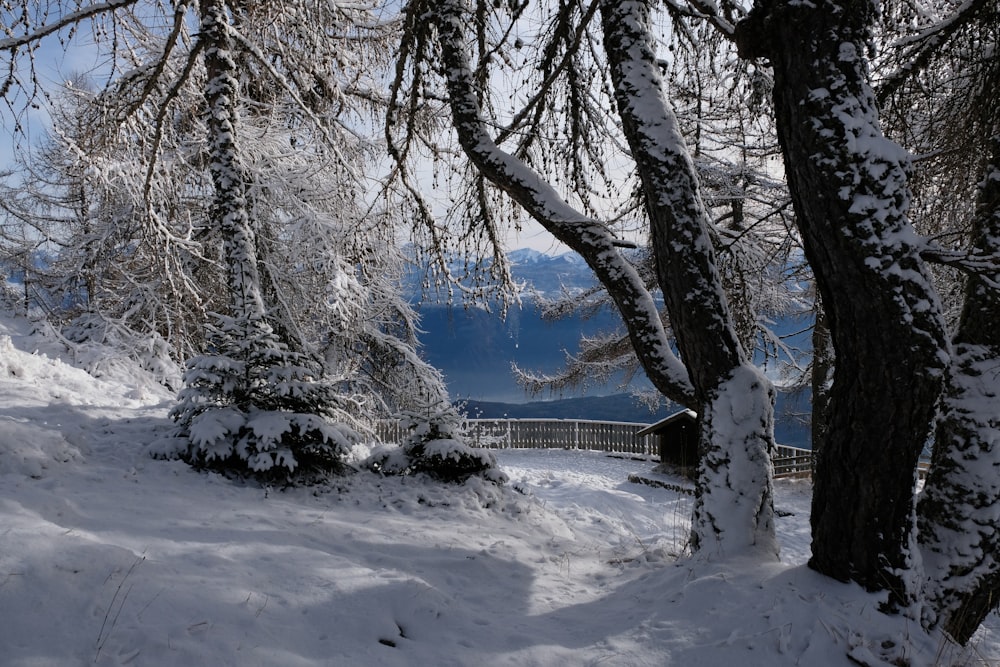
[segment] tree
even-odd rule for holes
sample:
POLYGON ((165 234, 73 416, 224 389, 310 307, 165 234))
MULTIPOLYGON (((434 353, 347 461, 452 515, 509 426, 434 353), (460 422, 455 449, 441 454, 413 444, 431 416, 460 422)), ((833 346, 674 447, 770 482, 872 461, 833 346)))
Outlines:
POLYGON ((395 237, 396 216, 390 204, 370 196, 364 166, 376 145, 362 135, 366 114, 381 104, 372 73, 392 25, 375 17, 371 7, 302 1, 291 4, 206 2, 173 4, 161 14, 134 15, 135 2, 64 7, 51 24, 33 24, 33 14, 24 14, 23 33, 2 43, 14 62, 20 49, 32 50, 44 37, 90 17, 108 22, 131 47, 111 53, 120 70, 91 103, 99 119, 114 126, 137 168, 128 183, 104 183, 109 191, 130 194, 145 228, 163 232, 158 250, 173 258, 179 245, 185 249, 180 271, 164 278, 185 284, 204 315, 216 313, 202 340, 173 341, 195 349, 176 410, 181 455, 197 465, 242 469, 269 480, 331 466, 352 440, 351 430, 326 424, 319 416, 361 427, 378 412, 406 407, 416 391, 442 400, 447 396, 441 377, 414 352, 416 318, 392 282, 401 264, 395 237), (211 207, 185 207, 164 193, 173 191, 188 201, 210 198, 211 207), (309 240, 297 253, 288 244, 304 238, 309 240))
POLYGON ((864 55, 874 16, 872 3, 827 1, 806 6, 794 3, 761 1, 739 26, 737 36, 743 57, 767 57, 774 71, 774 100, 778 132, 803 244, 821 295, 836 356, 833 386, 829 397, 827 431, 817 462, 814 479, 812 567, 839 580, 854 580, 870 590, 888 591, 890 608, 908 606, 918 595, 914 580, 913 473, 933 418, 948 349, 945 327, 927 271, 919 254, 921 246, 906 216, 909 193, 906 179, 907 153, 883 136, 864 55))
POLYGON ((23 266, 26 284, 32 284, 32 306, 38 304, 71 345, 109 344, 136 358, 168 385, 176 387, 180 376, 176 363, 201 345, 207 290, 194 290, 188 269, 197 244, 184 241, 185 227, 153 224, 145 214, 147 207, 167 213, 157 219, 177 220, 183 210, 188 220, 202 217, 202 207, 194 180, 163 179, 148 202, 143 202, 141 174, 145 171, 128 145, 132 136, 102 122, 101 106, 86 79, 80 76, 49 97, 53 130, 35 150, 18 155, 18 170, 0 190, 0 206, 7 218, 2 251, 10 257, 37 256, 23 266))
POLYGON ((674 115, 665 95, 649 30, 649 6, 642 2, 600 3, 605 52, 611 69, 619 115, 643 186, 659 285, 670 317, 675 338, 695 389, 701 432, 700 494, 696 500, 692 542, 695 548, 710 545, 714 534, 752 530, 752 543, 778 553, 773 539, 770 453, 773 448, 773 387, 748 359, 736 333, 721 284, 709 238, 710 223, 700 194, 697 178, 674 115), (727 525, 735 513, 735 526, 727 525), (746 476, 735 482, 733 475, 746 476))
POLYGON ((239 85, 232 51, 228 12, 223 0, 202 0, 199 5, 200 35, 205 67, 205 94, 208 142, 208 168, 215 189, 208 219, 223 241, 223 258, 229 289, 228 316, 218 316, 212 341, 215 353, 191 358, 178 404, 171 413, 178 426, 175 436, 188 442, 179 455, 192 464, 239 471, 245 466, 266 479, 319 474, 336 470, 357 437, 350 429, 327 424, 322 417, 344 420, 351 413, 332 385, 312 379, 323 374, 322 369, 279 338, 268 321, 259 271, 258 244, 248 202, 248 178, 237 142, 239 85))
POLYGON ((936 256, 948 255, 968 276, 962 281, 951 275, 939 290, 959 293, 953 300, 960 308, 949 329, 953 347, 935 428, 931 468, 918 504, 918 534, 924 563, 925 624, 945 630, 964 645, 1000 599, 1000 564, 997 560, 1000 492, 996 477, 1000 444, 997 439, 996 399, 999 391, 994 374, 1000 360, 1000 336, 994 327, 1000 308, 998 261, 1000 247, 1000 112, 994 91, 1000 86, 1000 68, 995 57, 1000 16, 994 3, 972 2, 940 7, 941 13, 918 23, 903 49, 891 50, 887 57, 892 67, 878 90, 895 129, 919 155, 930 156, 915 165, 916 213, 925 220, 924 228, 937 239, 936 256))
MULTIPOLYGON (((516 119, 530 116, 554 85, 564 68, 570 78, 580 71, 567 64, 563 67, 557 54, 565 53, 564 65, 577 53, 604 53, 610 72, 619 118, 641 180, 645 214, 648 216, 659 286, 662 290, 684 364, 672 352, 652 297, 636 269, 621 254, 614 236, 602 221, 572 206, 528 163, 532 134, 512 153, 502 150, 487 130, 485 114, 490 62, 500 61, 509 43, 487 44, 486 28, 500 18, 481 2, 470 15, 463 2, 412 2, 405 9, 404 41, 394 86, 393 118, 402 116, 411 135, 415 120, 404 115, 429 84, 425 78, 432 66, 442 73, 458 141, 479 174, 505 193, 561 241, 582 255, 610 295, 628 327, 631 343, 647 375, 662 393, 686 405, 694 406, 700 415, 701 444, 704 450, 691 546, 705 554, 755 551, 773 559, 778 552, 774 541, 769 452, 773 446, 773 388, 748 360, 732 323, 709 236, 709 220, 698 187, 698 179, 664 90, 649 28, 649 7, 644 2, 596 3, 580 15, 571 3, 558 7, 548 59, 543 61, 542 70, 551 65, 551 74, 527 108, 511 115, 516 119), (586 42, 579 38, 599 11, 604 32, 603 42, 586 42), (414 72, 410 99, 401 102, 403 75, 407 68, 414 72), (466 45, 473 40, 478 45, 480 61, 472 66, 466 45)), ((503 138, 523 129, 515 125, 499 133, 503 138)), ((512 23, 500 28, 501 35, 514 31, 512 23)), ((579 122, 571 111, 568 123, 579 122)), ((515 19, 524 8, 514 7, 515 19)))
MULTIPOLYGON (((989 276, 973 276, 968 279, 964 307, 953 338, 955 352, 946 380, 942 407, 936 430, 932 466, 918 509, 921 542, 932 624, 941 624, 959 643, 966 643, 985 618, 998 604, 1000 589, 1000 562, 996 559, 1000 544, 1000 518, 996 509, 1000 496, 996 472, 1000 459, 1000 442, 996 439, 1000 428, 995 409, 998 391, 995 375, 1000 356, 1000 343, 995 324, 1000 305, 998 272, 989 276)), ((973 250, 996 257, 1000 254, 1000 125, 995 118, 992 122, 989 151, 980 185, 972 239, 973 250)))

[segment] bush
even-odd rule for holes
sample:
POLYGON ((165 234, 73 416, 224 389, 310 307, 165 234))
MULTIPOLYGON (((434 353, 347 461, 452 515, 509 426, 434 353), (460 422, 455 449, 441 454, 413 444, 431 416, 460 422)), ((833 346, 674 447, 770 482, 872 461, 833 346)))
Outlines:
POLYGON ((377 452, 368 459, 367 465, 371 470, 388 475, 405 475, 422 473, 443 482, 460 483, 475 475, 496 484, 504 484, 508 478, 498 469, 495 457, 490 451, 473 448, 466 444, 462 419, 451 405, 444 404, 434 410, 430 409, 422 413, 406 412, 400 416, 401 426, 410 431, 410 436, 397 448, 377 452))
POLYGON ((347 409, 349 400, 337 392, 334 382, 323 380, 323 369, 303 355, 289 350, 265 327, 258 327, 259 338, 241 346, 236 337, 227 334, 233 326, 230 320, 220 318, 221 326, 214 333, 221 354, 199 356, 189 360, 178 404, 170 414, 178 425, 171 438, 174 452, 160 450, 159 455, 175 455, 198 468, 210 469, 241 477, 252 477, 264 483, 316 483, 345 470, 344 459, 359 439, 357 432, 345 424, 351 418, 347 409))

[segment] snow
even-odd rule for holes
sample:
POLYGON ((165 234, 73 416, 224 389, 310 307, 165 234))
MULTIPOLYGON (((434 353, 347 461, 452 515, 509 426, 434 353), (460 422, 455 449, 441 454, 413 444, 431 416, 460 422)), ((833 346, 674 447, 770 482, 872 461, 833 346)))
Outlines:
POLYGON ((711 558, 717 554, 754 553, 761 559, 777 559, 780 547, 775 541, 772 476, 774 471, 767 448, 774 442, 772 405, 775 391, 761 371, 751 366, 745 365, 736 369, 721 383, 706 410, 704 419, 711 431, 710 445, 702 457, 702 473, 708 481, 696 505, 696 528, 700 541, 699 554, 711 558))
POLYGON ((546 254, 536 250, 525 248, 526 249, 515 250, 509 254, 509 261, 513 264, 532 264, 539 263, 546 255, 546 254))
MULTIPOLYGON (((630 473, 654 477, 651 463, 565 450, 502 450, 495 453, 511 481, 502 489, 479 481, 453 488, 417 477, 385 478, 361 472, 323 490, 261 488, 194 471, 182 462, 152 459, 148 447, 172 427, 166 415, 174 399, 137 369, 96 378, 71 364, 23 322, 0 316, 0 660, 8 667, 47 665, 238 665, 242 666, 417 665, 613 665, 776 666, 921 665, 949 664, 950 651, 940 638, 923 635, 911 620, 879 614, 877 597, 819 576, 802 565, 808 556, 809 481, 779 481, 775 486, 776 525, 784 562, 727 559, 709 563, 681 558, 688 532, 693 497, 663 488, 627 482, 630 473)), ((1000 662, 1000 624, 995 615, 975 639, 965 665, 991 665, 1000 662)))

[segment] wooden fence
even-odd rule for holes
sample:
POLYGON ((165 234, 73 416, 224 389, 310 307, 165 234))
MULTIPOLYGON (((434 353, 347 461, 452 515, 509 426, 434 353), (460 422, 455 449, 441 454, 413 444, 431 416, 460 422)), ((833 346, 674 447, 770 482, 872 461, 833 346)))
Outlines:
MULTIPOLYGON (((645 456, 658 456, 656 436, 639 436, 635 434, 649 425, 640 423, 585 420, 541 419, 467 419, 465 423, 470 445, 490 448, 554 448, 591 450, 645 456)), ((400 442, 406 435, 396 422, 382 422, 377 429, 379 437, 385 442, 400 442)))
MULTIPOLYGON (((590 450, 655 459, 659 458, 657 435, 636 436, 637 433, 649 425, 640 423, 585 420, 544 419, 469 419, 465 421, 470 445, 489 448, 557 448, 590 450)), ((776 477, 803 476, 812 473, 812 450, 779 445, 773 459, 776 477)), ((397 422, 383 422, 377 430, 383 442, 400 442, 405 435, 397 422)))
POLYGON ((772 460, 774 467, 774 474, 775 478, 786 477, 802 477, 811 475, 814 461, 812 450, 800 448, 778 445, 772 460))
POLYGON ((636 436, 647 424, 638 423, 583 420, 540 419, 509 419, 495 420, 471 419, 467 421, 472 442, 480 446, 495 448, 557 448, 590 450, 650 457, 658 454, 656 437, 652 435, 636 436))

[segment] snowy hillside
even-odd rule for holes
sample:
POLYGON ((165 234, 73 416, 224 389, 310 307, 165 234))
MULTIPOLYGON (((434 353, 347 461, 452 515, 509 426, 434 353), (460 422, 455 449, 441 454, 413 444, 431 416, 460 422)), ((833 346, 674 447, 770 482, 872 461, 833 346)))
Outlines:
POLYGON ((327 489, 268 490, 194 472, 183 463, 152 460, 147 449, 166 430, 171 396, 123 362, 107 364, 98 379, 75 367, 25 323, 6 319, 0 325, 0 664, 9 667, 84 665, 292 667, 331 666, 610 666, 680 665, 704 667, 1000 664, 1000 622, 975 637, 971 651, 956 654, 941 638, 924 636, 911 620, 881 616, 876 598, 814 574, 802 565, 808 555, 808 482, 782 481, 777 488, 784 563, 772 565, 713 556, 707 563, 676 558, 687 533, 691 496, 626 481, 629 472, 649 473, 651 464, 571 451, 502 451, 498 455, 512 483, 501 489, 474 483, 454 489, 416 479, 383 479, 361 472, 327 489))

